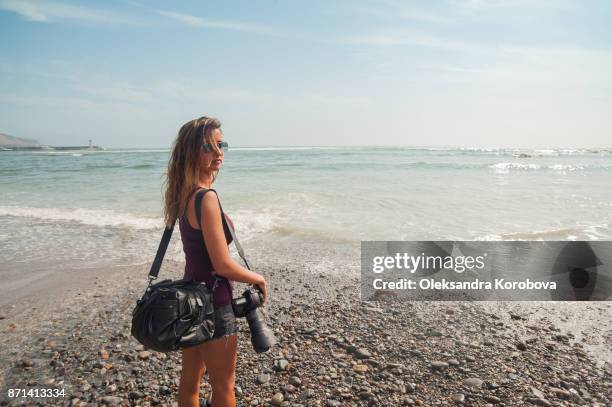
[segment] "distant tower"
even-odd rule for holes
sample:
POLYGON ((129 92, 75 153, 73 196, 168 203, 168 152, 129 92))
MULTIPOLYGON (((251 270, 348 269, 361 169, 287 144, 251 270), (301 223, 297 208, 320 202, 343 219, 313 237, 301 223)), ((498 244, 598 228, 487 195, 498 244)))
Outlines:
POLYGON ((92 141, 93 140, 89 139, 89 149, 92 149, 92 141))

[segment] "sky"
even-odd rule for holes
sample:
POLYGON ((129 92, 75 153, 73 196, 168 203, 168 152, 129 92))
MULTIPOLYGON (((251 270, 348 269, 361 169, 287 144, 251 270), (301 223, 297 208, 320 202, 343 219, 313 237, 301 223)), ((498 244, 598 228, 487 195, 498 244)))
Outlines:
POLYGON ((87 145, 88 139, 107 148, 169 148, 183 122, 204 115, 218 117, 229 146, 333 146, 368 145, 500 147, 611 147, 612 140, 612 1, 519 0, 356 1, 149 1, 70 1, 0 0, 0 133, 35 139, 47 145, 87 145))

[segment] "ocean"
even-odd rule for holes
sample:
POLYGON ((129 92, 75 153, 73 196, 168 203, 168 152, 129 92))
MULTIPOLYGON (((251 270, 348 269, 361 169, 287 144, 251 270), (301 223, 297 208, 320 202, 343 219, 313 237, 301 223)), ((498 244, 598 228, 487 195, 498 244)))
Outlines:
MULTIPOLYGON (((275 147, 271 148, 232 148, 226 154, 224 166, 214 187, 219 193, 223 207, 235 223, 240 240, 250 254, 265 250, 267 256, 282 255, 293 248, 310 247, 322 269, 346 253, 346 260, 353 265, 360 263, 355 251, 361 240, 612 240, 612 150, 576 149, 511 149, 364 147, 275 147)), ((163 228, 161 213, 164 175, 170 150, 156 149, 57 152, 53 151, 17 152, 0 152, 0 276, 26 284, 28 276, 42 276, 60 270, 76 270, 117 265, 143 264, 152 262, 163 228)), ((178 229, 168 252, 169 259, 182 260, 178 229)))

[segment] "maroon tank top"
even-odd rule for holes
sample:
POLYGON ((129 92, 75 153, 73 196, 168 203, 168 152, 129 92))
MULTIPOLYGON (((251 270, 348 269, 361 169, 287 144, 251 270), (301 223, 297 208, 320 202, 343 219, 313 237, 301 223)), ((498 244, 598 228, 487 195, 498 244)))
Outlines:
MULTIPOLYGON (((191 226, 186 216, 182 216, 179 221, 179 227, 186 261, 185 268, 184 279, 186 279, 204 282, 208 288, 213 289, 215 278, 212 273, 214 269, 203 238, 202 231, 191 226)), ((224 306, 230 303, 233 295, 232 290, 233 286, 232 282, 225 278, 219 276, 218 284, 213 296, 213 302, 216 307, 224 306)), ((229 246, 233 239, 226 223, 222 221, 226 241, 229 246)), ((226 216, 227 221, 232 221, 226 216)), ((202 218, 202 222, 207 221, 202 218)), ((224 213, 222 209, 222 217, 224 213)))

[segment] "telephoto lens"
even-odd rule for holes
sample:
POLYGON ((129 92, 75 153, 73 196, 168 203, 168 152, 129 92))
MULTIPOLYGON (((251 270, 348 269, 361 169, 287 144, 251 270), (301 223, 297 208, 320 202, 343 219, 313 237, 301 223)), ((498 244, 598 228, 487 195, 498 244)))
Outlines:
POLYGON ((276 342, 273 332, 267 325, 262 312, 258 309, 263 303, 263 295, 259 290, 253 289, 247 289, 242 296, 233 300, 232 305, 236 317, 246 317, 251 334, 251 340, 254 350, 258 353, 267 352, 276 342))
POLYGON ((276 342, 276 340, 272 331, 266 324, 262 313, 259 309, 255 308, 246 315, 251 334, 251 340, 254 350, 258 353, 263 353, 268 351, 276 342))

